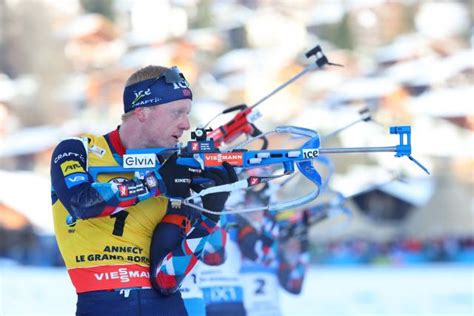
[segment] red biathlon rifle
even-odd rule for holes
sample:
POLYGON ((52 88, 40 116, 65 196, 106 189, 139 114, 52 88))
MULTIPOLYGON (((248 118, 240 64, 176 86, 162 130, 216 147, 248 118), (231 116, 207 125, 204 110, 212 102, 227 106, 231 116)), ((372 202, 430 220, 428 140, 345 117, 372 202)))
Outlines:
POLYGON ((253 150, 238 149, 230 151, 222 151, 215 147, 213 140, 208 138, 204 129, 199 129, 192 133, 194 140, 188 142, 186 147, 131 149, 127 150, 121 166, 113 166, 90 167, 89 171, 95 180, 100 173, 133 173, 141 178, 145 178, 148 173, 153 172, 158 180, 158 187, 161 193, 169 198, 176 205, 184 204, 204 212, 216 214, 223 214, 248 212, 260 210, 281 211, 287 209, 298 208, 314 200, 319 194, 322 183, 321 177, 313 165, 313 160, 318 158, 320 154, 383 152, 394 152, 396 157, 407 157, 428 173, 428 170, 411 156, 411 126, 398 126, 390 127, 390 133, 399 135, 399 144, 395 146, 374 147, 336 148, 321 148, 320 139, 316 131, 304 128, 291 126, 278 127, 273 131, 260 135, 254 139, 260 138, 272 133, 287 133, 309 138, 299 149, 253 150), (227 162, 239 170, 258 168, 274 165, 279 165, 283 167, 283 174, 262 177, 252 176, 233 183, 206 188, 188 198, 184 199, 168 196, 164 182, 158 171, 162 167, 159 156, 171 152, 178 152, 178 164, 200 169, 213 168, 223 168, 222 163, 227 162), (228 210, 217 213, 203 208, 193 202, 206 195, 221 192, 230 192, 251 187, 295 172, 295 164, 302 175, 315 184, 315 189, 306 195, 289 201, 276 203, 261 207, 242 210, 228 210), (135 164, 127 165, 127 161, 140 161, 145 162, 140 167, 135 164))
MULTIPOLYGON (((245 135, 255 137, 261 134, 261 132, 253 123, 263 115, 256 109, 256 108, 265 101, 278 92, 294 82, 306 74, 317 69, 322 69, 325 65, 329 65, 342 67, 342 65, 329 62, 319 45, 317 45, 305 54, 306 58, 317 57, 314 63, 310 64, 293 77, 273 90, 254 104, 250 106, 243 104, 231 107, 218 114, 200 129, 208 131, 208 137, 214 140, 215 146, 219 147, 224 143, 229 144, 240 136, 245 135), (212 121, 221 115, 233 112, 235 111, 239 111, 230 121, 215 129, 206 129, 212 121)), ((264 143, 262 149, 267 148, 268 143, 266 138, 262 138, 264 143)))

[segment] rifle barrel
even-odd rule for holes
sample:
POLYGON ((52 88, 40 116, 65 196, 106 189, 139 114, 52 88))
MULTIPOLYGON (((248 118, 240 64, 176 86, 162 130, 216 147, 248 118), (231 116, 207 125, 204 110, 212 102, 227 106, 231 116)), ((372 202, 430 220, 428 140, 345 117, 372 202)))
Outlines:
POLYGON ((337 148, 320 148, 319 151, 320 154, 344 153, 354 153, 375 152, 396 152, 396 147, 394 146, 388 146, 384 147, 369 147, 337 148))

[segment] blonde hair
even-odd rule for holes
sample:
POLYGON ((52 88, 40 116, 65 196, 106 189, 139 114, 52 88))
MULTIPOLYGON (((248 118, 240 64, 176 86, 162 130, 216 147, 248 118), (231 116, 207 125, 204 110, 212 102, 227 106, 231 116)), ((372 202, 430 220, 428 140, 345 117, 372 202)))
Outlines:
POLYGON ((140 69, 131 75, 127 80, 125 86, 127 87, 136 83, 146 80, 158 77, 159 76, 168 70, 170 69, 162 66, 158 66, 150 65, 140 69))
MULTIPOLYGON (((125 87, 135 84, 142 81, 158 77, 159 76, 168 70, 169 70, 169 68, 161 66, 150 65, 140 69, 132 74, 127 80, 125 84, 125 87)), ((134 112, 130 111, 121 115, 122 122, 128 118, 128 117, 132 116, 134 112)))

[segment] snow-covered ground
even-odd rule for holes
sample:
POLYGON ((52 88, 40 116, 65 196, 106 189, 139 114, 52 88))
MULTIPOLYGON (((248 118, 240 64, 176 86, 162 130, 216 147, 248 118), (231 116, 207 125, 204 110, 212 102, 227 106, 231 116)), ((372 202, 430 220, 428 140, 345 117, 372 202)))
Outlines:
MULTIPOLYGON (((324 267, 312 267, 306 279, 303 294, 296 296, 281 292, 281 303, 285 315, 303 316, 308 315, 448 315, 474 315, 474 265, 421 265, 414 267, 395 268, 391 267, 365 268, 361 267, 342 268, 324 267)), ((75 295, 64 268, 38 268, 11 266, 0 266, 0 316, 23 315, 74 315, 75 307, 75 295)))

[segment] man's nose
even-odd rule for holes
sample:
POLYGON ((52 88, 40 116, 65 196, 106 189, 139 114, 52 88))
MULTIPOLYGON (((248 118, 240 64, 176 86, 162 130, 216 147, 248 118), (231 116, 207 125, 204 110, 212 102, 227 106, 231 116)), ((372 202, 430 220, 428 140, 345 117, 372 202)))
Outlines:
POLYGON ((179 123, 178 127, 184 130, 189 130, 190 128, 190 124, 188 116, 185 116, 184 118, 180 120, 180 125, 179 123))

